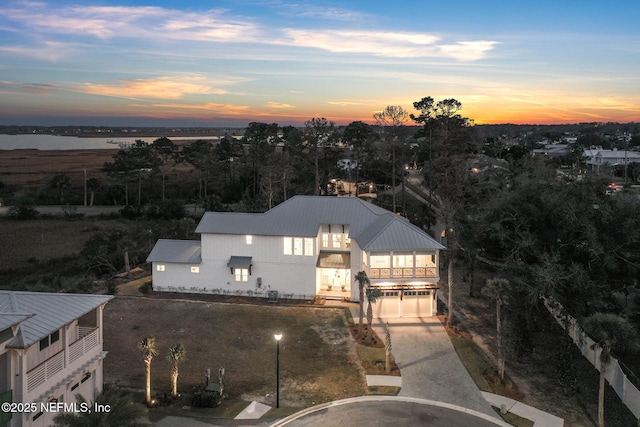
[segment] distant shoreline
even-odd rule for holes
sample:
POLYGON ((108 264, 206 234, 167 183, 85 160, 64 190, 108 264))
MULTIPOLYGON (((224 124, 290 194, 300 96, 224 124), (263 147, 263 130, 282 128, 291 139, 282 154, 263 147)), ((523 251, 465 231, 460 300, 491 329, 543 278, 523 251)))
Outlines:
POLYGON ((43 135, 86 138, 137 138, 166 137, 170 139, 173 137, 192 137, 196 140, 200 137, 221 137, 226 135, 235 136, 240 136, 244 135, 245 127, 231 128, 216 128, 212 127, 194 128, 189 127, 183 128, 139 127, 141 128, 127 127, 103 127, 81 126, 53 126, 49 127, 29 126, 4 126, 0 125, 0 135, 43 135))

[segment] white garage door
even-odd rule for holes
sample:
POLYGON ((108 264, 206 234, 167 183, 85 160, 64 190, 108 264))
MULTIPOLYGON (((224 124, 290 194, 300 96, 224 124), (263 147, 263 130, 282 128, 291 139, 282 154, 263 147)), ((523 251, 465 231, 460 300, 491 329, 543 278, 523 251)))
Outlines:
POLYGON ((373 307, 374 316, 381 318, 390 317, 400 317, 400 290, 393 290, 391 291, 383 291, 383 295, 377 300, 373 307))
POLYGON ((413 317, 432 316, 432 301, 433 299, 431 291, 422 290, 418 291, 403 291, 402 312, 402 317, 413 317))
POLYGON ((387 291, 383 291, 383 294, 374 305, 374 316, 381 318, 396 317, 427 317, 433 315, 433 291, 427 290, 417 290, 413 291, 409 290, 404 291, 396 290, 391 290, 387 291))

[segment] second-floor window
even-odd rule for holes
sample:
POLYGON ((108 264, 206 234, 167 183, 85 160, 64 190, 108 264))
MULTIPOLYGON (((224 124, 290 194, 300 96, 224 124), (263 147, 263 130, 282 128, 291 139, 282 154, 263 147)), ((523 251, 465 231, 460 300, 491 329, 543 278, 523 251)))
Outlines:
POLYGON ((59 341, 60 337, 60 334, 59 329, 48 336, 40 340, 40 349, 41 351, 45 349, 55 342, 59 341))
POLYGON ((314 256, 314 238, 290 237, 284 237, 283 239, 284 247, 283 251, 284 255, 309 256, 314 256))
POLYGON ((321 245, 323 249, 338 250, 350 249, 349 229, 349 225, 323 224, 321 227, 321 245))

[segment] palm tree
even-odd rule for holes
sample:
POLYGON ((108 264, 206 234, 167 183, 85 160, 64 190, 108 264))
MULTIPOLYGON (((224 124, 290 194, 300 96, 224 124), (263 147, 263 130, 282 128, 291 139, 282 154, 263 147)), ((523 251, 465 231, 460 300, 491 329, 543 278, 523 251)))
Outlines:
POLYGON ((390 363, 392 347, 391 336, 390 330, 388 321, 385 324, 385 372, 390 374, 391 370, 391 363, 390 363))
POLYGON ((178 395, 177 388, 178 376, 179 374, 178 365, 185 360, 186 356, 186 352, 184 347, 182 343, 178 343, 171 347, 167 356, 167 360, 172 363, 171 374, 171 394, 174 398, 178 395))
POLYGON ((146 394, 145 400, 148 405, 152 404, 151 403, 151 363, 154 357, 159 354, 155 344, 155 338, 151 337, 146 337, 139 342, 138 346, 142 352, 144 360, 146 371, 146 385, 145 390, 146 394))
POLYGON ((64 413, 57 415, 54 419, 55 427, 86 427, 90 426, 113 427, 131 427, 140 425, 140 418, 145 417, 147 412, 144 406, 133 402, 131 396, 113 386, 105 385, 103 391, 97 395, 92 403, 88 403, 82 395, 76 395, 77 408, 89 408, 92 410, 64 413), (101 411, 93 410, 98 407, 105 409, 101 411))
POLYGON ((368 304, 367 309, 367 317, 368 327, 365 342, 370 343, 373 341, 372 332, 373 310, 372 306, 377 300, 378 298, 382 296, 382 292, 379 288, 368 285, 365 291, 368 304))
POLYGON ((365 288, 370 285, 370 280, 367 275, 365 271, 360 271, 355 275, 355 279, 358 283, 359 289, 359 323, 358 334, 361 336, 363 333, 363 314, 364 310, 365 288))

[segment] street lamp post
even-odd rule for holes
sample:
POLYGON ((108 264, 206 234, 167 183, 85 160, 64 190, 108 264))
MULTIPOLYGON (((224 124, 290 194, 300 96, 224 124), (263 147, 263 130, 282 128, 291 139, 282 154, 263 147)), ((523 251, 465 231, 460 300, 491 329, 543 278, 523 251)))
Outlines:
POLYGON ((276 352, 276 408, 279 408, 279 395, 280 381, 279 379, 280 375, 279 370, 280 372, 279 364, 280 366, 279 359, 279 343, 282 337, 282 333, 278 333, 274 335, 276 342, 277 347, 276 352))

